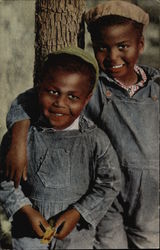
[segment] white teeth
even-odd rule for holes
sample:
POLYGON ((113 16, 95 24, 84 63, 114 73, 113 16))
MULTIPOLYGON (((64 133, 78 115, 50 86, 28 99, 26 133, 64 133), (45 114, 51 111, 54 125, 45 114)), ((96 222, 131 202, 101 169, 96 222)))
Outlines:
POLYGON ((54 115, 59 116, 63 116, 63 114, 59 114, 57 113, 54 115))
POLYGON ((120 65, 116 65, 111 68, 116 68, 114 69, 119 68, 120 68, 124 65, 122 64, 120 65))

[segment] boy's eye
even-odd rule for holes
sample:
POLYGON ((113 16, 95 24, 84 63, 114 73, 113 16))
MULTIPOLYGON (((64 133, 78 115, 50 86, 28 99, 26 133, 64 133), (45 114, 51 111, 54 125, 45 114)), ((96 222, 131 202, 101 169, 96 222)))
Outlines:
POLYGON ((106 50, 106 49, 107 48, 102 45, 98 44, 94 44, 93 46, 95 51, 99 52, 97 51, 102 52, 106 50))
POLYGON ((98 50, 99 51, 101 52, 106 51, 106 48, 104 47, 99 47, 98 50))
POLYGON ((119 45, 118 46, 119 51, 120 50, 123 50, 129 47, 128 46, 127 44, 121 44, 119 45))
POLYGON ((71 94, 67 96, 69 97, 68 98, 71 100, 76 100, 80 98, 71 94))
POLYGON ((59 95, 58 91, 54 90, 48 90, 48 93, 52 95, 57 95, 55 96, 59 95))

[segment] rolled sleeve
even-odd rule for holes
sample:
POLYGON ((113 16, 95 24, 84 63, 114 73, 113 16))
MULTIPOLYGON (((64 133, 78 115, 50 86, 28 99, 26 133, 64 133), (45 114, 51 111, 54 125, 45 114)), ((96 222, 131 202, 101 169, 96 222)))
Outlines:
POLYGON ((30 119, 30 118, 24 111, 21 105, 13 106, 17 104, 13 102, 7 115, 6 124, 7 122, 7 128, 10 129, 13 125, 16 122, 28 119, 30 119))
POLYGON ((13 217, 13 216, 18 210, 24 206, 28 205, 32 205, 32 204, 28 198, 24 195, 21 189, 21 187, 20 185, 17 189, 13 187, 15 186, 14 185, 13 181, 8 181, 10 182, 4 181, 2 181, 0 185, 0 200, 1 204, 4 209, 9 220, 12 221, 13 217))

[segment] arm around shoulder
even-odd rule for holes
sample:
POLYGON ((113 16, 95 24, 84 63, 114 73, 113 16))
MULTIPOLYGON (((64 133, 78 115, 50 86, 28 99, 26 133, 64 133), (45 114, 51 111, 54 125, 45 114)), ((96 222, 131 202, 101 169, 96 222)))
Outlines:
POLYGON ((10 129, 13 125, 15 123, 22 120, 30 120, 28 119, 34 120, 36 117, 38 113, 38 107, 37 102, 38 104, 37 93, 36 88, 31 88, 33 89, 30 89, 17 96, 17 97, 11 104, 11 106, 7 114, 6 122, 7 124, 7 128, 10 129))
POLYGON ((38 114, 37 107, 37 96, 36 89, 32 88, 21 94, 14 100, 9 111, 7 115, 7 127, 11 129, 12 133, 12 138, 10 147, 8 152, 6 156, 6 174, 9 178, 9 179, 14 181, 15 187, 18 187, 22 174, 24 179, 28 178, 27 177, 27 144, 27 140, 28 130, 30 125, 30 121, 33 117, 34 113, 38 114))
POLYGON ((24 120, 15 123, 12 128, 11 144, 8 152, 6 156, 6 176, 10 178, 9 179, 14 181, 15 187, 18 187, 22 174, 25 181, 27 178, 27 139, 28 131, 30 124, 30 120, 24 120))

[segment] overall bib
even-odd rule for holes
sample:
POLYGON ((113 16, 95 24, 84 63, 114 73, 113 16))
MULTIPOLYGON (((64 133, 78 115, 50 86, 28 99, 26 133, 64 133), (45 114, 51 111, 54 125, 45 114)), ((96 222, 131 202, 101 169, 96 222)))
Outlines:
POLYGON ((120 195, 99 225, 97 229, 97 240, 96 249, 105 248, 116 249, 123 248, 128 249, 128 242, 131 242, 131 248, 158 248, 159 240, 159 217, 158 208, 159 204, 158 200, 159 178, 159 105, 158 86, 154 81, 149 81, 147 86, 139 91, 131 98, 117 88, 103 86, 102 90, 104 98, 104 104, 100 119, 99 127, 106 131, 109 136, 116 151, 120 162, 122 174, 122 187, 120 195))

